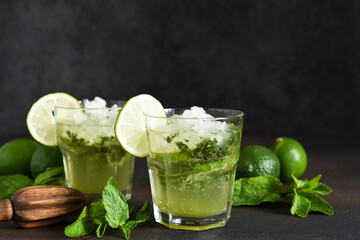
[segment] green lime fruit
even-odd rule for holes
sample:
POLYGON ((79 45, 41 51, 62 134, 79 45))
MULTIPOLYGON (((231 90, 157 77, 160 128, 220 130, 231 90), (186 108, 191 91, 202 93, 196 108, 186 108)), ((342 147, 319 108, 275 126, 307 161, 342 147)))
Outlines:
POLYGON ((62 155, 60 150, 58 146, 53 147, 45 146, 46 145, 41 145, 34 153, 31 159, 30 164, 31 177, 34 179, 39 174, 43 172, 48 168, 51 167, 62 166, 63 162, 62 155))
POLYGON ((147 94, 140 94, 128 100, 122 108, 118 115, 115 125, 115 134, 121 146, 129 153, 138 157, 145 157, 149 155, 150 151, 147 139, 145 123, 145 115, 143 114, 159 117, 154 121, 149 121, 148 124, 155 125, 166 125, 167 123, 165 110, 160 102, 152 96, 147 94))
POLYGON ((252 145, 244 147, 240 150, 240 157, 238 163, 237 162, 236 178, 249 177, 264 176, 268 176, 279 177, 280 173, 280 163, 277 156, 273 152, 267 148, 263 146, 255 145, 252 145))
POLYGON ((29 131, 33 138, 43 145, 52 146, 57 146, 57 140, 55 122, 55 118, 53 113, 55 106, 61 107, 76 108, 81 108, 81 105, 78 100, 66 93, 57 92, 48 94, 42 97, 33 104, 28 113, 26 122, 29 131))
POLYGON ((307 167, 307 156, 305 151, 301 144, 297 141, 295 139, 283 137, 279 137, 267 147, 272 150, 277 156, 280 162, 281 167, 280 174, 280 180, 284 182, 289 182, 293 181, 292 174, 298 178, 304 173, 307 167))
POLYGON ((18 138, 20 139, 15 139, 8 142, 3 145, 0 149, 0 176, 3 175, 22 174, 30 176, 30 170, 29 166, 31 158, 33 154, 40 145, 40 144, 35 141, 31 139, 25 138, 18 138))

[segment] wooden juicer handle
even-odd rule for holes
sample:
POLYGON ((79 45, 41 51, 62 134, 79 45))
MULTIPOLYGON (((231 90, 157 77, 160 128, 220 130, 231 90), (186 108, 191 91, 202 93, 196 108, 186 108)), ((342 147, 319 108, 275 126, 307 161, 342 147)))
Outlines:
POLYGON ((0 201, 0 221, 8 221, 12 220, 13 215, 13 211, 12 207, 11 200, 7 199, 0 201))

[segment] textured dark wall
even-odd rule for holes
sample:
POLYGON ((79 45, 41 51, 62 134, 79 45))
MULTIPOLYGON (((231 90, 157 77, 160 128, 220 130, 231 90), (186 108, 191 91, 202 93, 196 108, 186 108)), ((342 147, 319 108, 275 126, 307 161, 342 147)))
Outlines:
POLYGON ((177 107, 195 105, 214 107, 236 108, 244 111, 246 115, 244 130, 247 135, 280 135, 328 138, 333 137, 351 139, 360 136, 359 118, 360 58, 360 1, 279 0, 275 1, 257 0, 198 0, 135 0, 63 0, 0 0, 0 136, 12 137, 27 136, 25 121, 26 115, 33 102, 46 93, 58 91, 64 91, 80 99, 98 96, 110 99, 126 99, 141 93, 149 93, 157 98, 167 107, 177 107))

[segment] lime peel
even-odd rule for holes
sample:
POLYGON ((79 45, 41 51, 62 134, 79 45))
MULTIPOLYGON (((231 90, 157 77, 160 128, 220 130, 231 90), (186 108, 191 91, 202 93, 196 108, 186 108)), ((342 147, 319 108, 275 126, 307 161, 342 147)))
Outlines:
POLYGON ((33 104, 28 113, 26 122, 29 131, 33 138, 40 143, 47 146, 56 146, 57 142, 55 124, 55 118, 53 112, 55 106, 67 107, 72 108, 82 108, 78 100, 68 94, 60 92, 54 93, 48 94, 42 97, 33 104))
MULTIPOLYGON (((138 157, 144 157, 148 156, 150 152, 146 134, 145 119, 145 114, 153 116, 166 117, 165 111, 161 103, 155 98, 150 95, 146 94, 141 94, 128 100, 123 107, 119 113, 115 126, 115 134, 119 142, 125 150, 134 155, 138 157)), ((157 124, 159 125, 166 124, 166 119, 158 119, 150 124, 157 124)))

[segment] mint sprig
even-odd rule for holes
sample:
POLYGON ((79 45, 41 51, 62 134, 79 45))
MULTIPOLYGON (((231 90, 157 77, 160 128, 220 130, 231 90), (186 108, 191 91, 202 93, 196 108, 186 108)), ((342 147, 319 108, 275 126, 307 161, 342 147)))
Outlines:
POLYGON ((21 188, 31 186, 33 185, 33 181, 27 176, 19 174, 15 174, 17 175, 10 175, 0 176, 0 200, 6 199, 10 199, 13 193, 20 189, 21 188))
POLYGON ((82 212, 76 221, 70 225, 65 228, 65 234, 68 236, 74 237, 78 237, 89 234, 95 230, 97 228, 96 227, 90 220, 89 222, 89 218, 87 206, 85 206, 82 211, 82 212))
POLYGON ((293 192, 288 193, 283 197, 288 201, 292 202, 291 214, 296 215, 300 217, 306 217, 309 212, 319 212, 323 213, 327 215, 333 215, 334 211, 330 204, 326 201, 317 195, 329 195, 332 191, 329 187, 324 184, 320 183, 321 173, 314 178, 310 180, 302 180, 298 179, 292 175, 295 184, 292 185, 293 189, 293 192))
POLYGON ((319 182, 321 175, 320 174, 310 180, 300 180, 293 176, 294 182, 286 185, 282 184, 278 178, 267 176, 261 176, 249 178, 241 178, 236 181, 235 180, 233 200, 232 206, 251 205, 257 205, 263 202, 273 202, 284 201, 292 204, 290 211, 292 215, 294 215, 305 218, 309 212, 320 212, 329 215, 333 215, 334 210, 329 203, 317 195, 326 195, 331 193, 333 191, 326 185, 319 182))
POLYGON ((102 195, 102 199, 91 204, 89 209, 85 207, 77 220, 72 224, 65 228, 65 235, 69 237, 78 237, 90 234, 96 230, 97 237, 103 237, 108 226, 114 229, 121 229, 126 239, 130 238, 131 230, 135 228, 140 223, 144 222, 149 219, 150 215, 152 212, 152 204, 149 202, 145 202, 144 206, 138 212, 135 220, 129 220, 129 215, 133 207, 130 208, 120 190, 117 189, 115 180, 111 177, 104 188, 102 195))
POLYGON ((53 167, 47 168, 44 172, 37 175, 35 179, 34 180, 34 186, 43 185, 54 185, 67 186, 65 179, 64 167, 62 166, 58 167, 53 167))
POLYGON ((13 194, 18 190, 22 188, 30 186, 45 185, 57 185, 66 186, 64 171, 64 167, 63 166, 57 167, 47 168, 45 172, 41 173, 36 177, 34 181, 27 176, 19 174, 0 176, 0 200, 6 199, 10 199, 13 194))
POLYGON ((103 203, 105 210, 105 218, 109 225, 113 228, 117 228, 123 225, 129 217, 129 208, 124 197, 121 193, 121 191, 117 189, 115 180, 111 177, 108 181, 106 186, 104 188, 102 195, 103 199, 103 203))
POLYGON ((281 196, 280 192, 283 186, 279 179, 274 177, 268 176, 259 176, 261 177, 245 178, 241 178, 236 181, 234 187, 233 201, 232 206, 249 205, 257 205, 263 202, 272 202, 281 200, 281 196))

